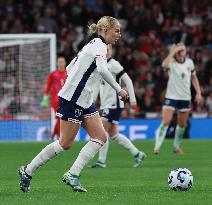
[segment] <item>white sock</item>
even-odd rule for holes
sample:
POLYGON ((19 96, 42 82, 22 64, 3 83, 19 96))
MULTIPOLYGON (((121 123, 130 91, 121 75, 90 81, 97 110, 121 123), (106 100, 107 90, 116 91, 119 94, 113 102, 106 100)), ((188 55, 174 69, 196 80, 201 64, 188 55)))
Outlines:
POLYGON ((81 150, 77 158, 74 163, 71 167, 69 171, 71 174, 79 176, 80 173, 84 167, 96 154, 103 145, 105 143, 100 140, 96 139, 91 139, 81 150))
POLYGON ((139 151, 126 136, 120 133, 116 134, 115 136, 111 137, 111 138, 117 142, 117 143, 121 145, 128 150, 129 150, 129 151, 133 156, 137 155, 139 151))
POLYGON ((166 125, 162 123, 161 123, 159 127, 156 132, 156 138, 154 150, 160 150, 162 144, 165 138, 168 127, 168 125, 166 125))
POLYGON ((47 162, 55 156, 64 150, 59 143, 58 139, 57 141, 54 142, 46 146, 27 166, 26 170, 25 170, 27 174, 29 174, 31 176, 33 175, 34 171, 47 162))
POLYGON ((178 124, 175 131, 174 146, 175 149, 180 147, 182 140, 185 129, 185 127, 180 127, 178 124))
POLYGON ((98 161, 102 162, 100 163, 105 163, 106 162, 107 154, 109 147, 109 140, 107 137, 107 140, 104 144, 100 149, 99 152, 99 156, 98 161))

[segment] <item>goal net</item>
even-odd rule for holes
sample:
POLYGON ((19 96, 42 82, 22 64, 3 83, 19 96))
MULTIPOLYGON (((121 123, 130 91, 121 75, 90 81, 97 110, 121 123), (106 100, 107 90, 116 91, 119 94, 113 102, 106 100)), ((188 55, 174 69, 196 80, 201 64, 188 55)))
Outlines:
POLYGON ((55 61, 56 63, 56 38, 54 34, 7 34, 3 35, 0 35, 0 141, 25 141, 44 140, 49 138, 52 118, 51 115, 50 108, 42 109, 40 103, 44 90, 45 82, 50 71, 56 68, 55 61))

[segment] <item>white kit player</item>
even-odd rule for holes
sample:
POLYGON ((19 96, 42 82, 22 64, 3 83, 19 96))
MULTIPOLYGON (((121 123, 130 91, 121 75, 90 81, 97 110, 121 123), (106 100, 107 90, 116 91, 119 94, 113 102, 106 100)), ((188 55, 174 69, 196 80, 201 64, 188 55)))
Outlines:
POLYGON ((104 129, 100 116, 93 103, 93 91, 94 87, 99 87, 101 78, 102 78, 111 85, 122 98, 122 100, 127 100, 128 96, 127 92, 121 88, 119 84, 116 82, 107 68, 107 60, 106 56, 107 52, 107 44, 115 44, 121 36, 120 31, 120 25, 117 19, 109 16, 104 16, 95 24, 91 24, 89 27, 89 33, 96 36, 87 44, 83 48, 71 62, 67 68, 68 77, 64 85, 58 94, 59 98, 59 108, 57 112, 57 116, 60 117, 60 139, 46 146, 27 166, 23 166, 19 169, 20 183, 20 187, 23 192, 30 192, 30 182, 35 171, 54 157, 65 150, 68 150, 72 145, 77 134, 81 124, 91 137, 91 140, 83 147, 74 163, 67 172, 63 175, 62 180, 65 184, 69 185, 75 192, 86 192, 87 190, 80 185, 79 176, 82 170, 98 151, 107 140, 107 135, 104 129))
MULTIPOLYGON (((135 160, 134 167, 140 167, 142 160, 146 157, 145 153, 138 150, 127 137, 119 132, 118 126, 121 113, 124 107, 124 102, 120 100, 120 99, 116 91, 102 78, 102 82, 100 86, 100 89, 96 89, 96 96, 94 96, 94 100, 96 99, 99 91, 100 99, 100 103, 101 117, 104 127, 110 138, 128 150, 133 156, 135 160)), ((117 83, 121 84, 121 80, 125 84, 129 95, 129 100, 131 108, 135 109, 137 105, 134 91, 133 84, 130 78, 124 70, 124 69, 119 62, 112 58, 112 45, 108 45, 108 49, 107 56, 108 62, 107 66, 109 71, 110 71, 117 83)), ((109 146, 109 139, 104 145, 103 145, 99 151, 99 156, 98 161, 94 164, 89 167, 93 168, 102 168, 106 167, 106 159, 109 146)))
POLYGON ((173 143, 174 148, 174 152, 179 154, 183 154, 183 151, 181 147, 181 143, 189 115, 190 108, 191 94, 190 87, 192 82, 195 89, 196 93, 195 99, 197 103, 200 103, 202 97, 199 82, 197 77, 192 59, 186 57, 186 48, 184 44, 178 43, 177 45, 173 45, 167 57, 162 61, 162 67, 169 72, 169 78, 165 98, 162 113, 162 121, 158 129, 156 134, 156 138, 154 150, 154 154, 159 154, 161 146, 164 140, 169 125, 175 111, 177 109, 177 126, 175 132, 174 145, 173 143))

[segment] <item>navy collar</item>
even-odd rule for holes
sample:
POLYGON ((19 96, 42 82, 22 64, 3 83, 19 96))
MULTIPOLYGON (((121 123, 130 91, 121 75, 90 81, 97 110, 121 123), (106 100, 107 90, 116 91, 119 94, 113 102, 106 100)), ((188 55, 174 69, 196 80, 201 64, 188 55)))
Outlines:
POLYGON ((92 37, 91 35, 90 40, 94 39, 95 38, 99 38, 103 41, 102 42, 106 44, 105 40, 102 36, 97 34, 98 33, 94 33, 93 35, 92 33, 92 37))
POLYGON ((186 57, 185 57, 183 62, 179 62, 175 57, 175 61, 180 64, 181 64, 185 63, 186 57))

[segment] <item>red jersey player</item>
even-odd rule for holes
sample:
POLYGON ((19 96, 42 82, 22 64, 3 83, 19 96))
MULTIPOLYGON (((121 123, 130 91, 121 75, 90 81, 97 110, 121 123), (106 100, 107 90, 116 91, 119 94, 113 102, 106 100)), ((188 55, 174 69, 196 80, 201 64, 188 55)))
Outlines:
MULTIPOLYGON (((60 90, 64 84, 67 77, 66 66, 66 62, 64 57, 58 57, 57 62, 57 70, 54 71, 49 74, 48 77, 45 88, 44 95, 42 98, 41 105, 42 108, 46 108, 48 106, 49 102, 48 94, 50 93, 51 105, 55 112, 58 110, 59 106, 58 98, 57 94, 60 90)), ((54 140, 55 135, 58 135, 59 137, 60 129, 60 119, 56 117, 56 121, 54 129, 51 135, 52 140, 54 140)))

